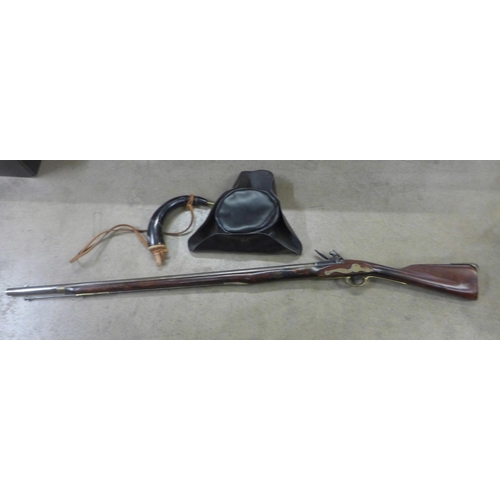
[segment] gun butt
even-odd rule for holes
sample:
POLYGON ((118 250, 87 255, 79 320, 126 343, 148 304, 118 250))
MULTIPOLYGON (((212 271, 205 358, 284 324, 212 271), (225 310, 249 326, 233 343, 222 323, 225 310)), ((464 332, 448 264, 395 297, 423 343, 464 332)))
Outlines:
POLYGON ((406 283, 455 295, 470 300, 478 300, 478 266, 474 264, 450 264, 446 265, 436 264, 416 264, 401 269, 395 270, 397 277, 406 283))

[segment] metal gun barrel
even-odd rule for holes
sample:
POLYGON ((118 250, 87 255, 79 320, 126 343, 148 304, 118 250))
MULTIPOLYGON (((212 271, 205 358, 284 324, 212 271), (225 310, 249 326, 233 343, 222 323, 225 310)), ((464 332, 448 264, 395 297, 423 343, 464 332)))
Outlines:
POLYGON ((64 286, 40 286, 30 287, 26 286, 21 288, 9 288, 4 292, 8 295, 18 297, 22 297, 41 296, 39 297, 48 296, 54 297, 59 296, 65 295, 64 286))
POLYGON ((83 297, 93 295, 98 295, 124 293, 180 288, 220 285, 243 285, 276 279, 290 279, 308 276, 313 277, 317 265, 321 266, 321 264, 302 264, 223 271, 207 272, 166 276, 116 280, 63 284, 57 285, 14 288, 7 289, 5 293, 10 296, 23 297, 28 300, 34 300, 48 298, 83 297))

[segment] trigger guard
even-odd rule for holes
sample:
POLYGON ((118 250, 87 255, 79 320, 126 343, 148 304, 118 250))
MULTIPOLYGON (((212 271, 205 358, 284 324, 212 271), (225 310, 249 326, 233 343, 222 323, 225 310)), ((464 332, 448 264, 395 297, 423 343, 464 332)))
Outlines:
POLYGON ((350 276, 345 278, 346 283, 350 286, 353 287, 360 287, 365 285, 368 279, 367 277, 358 275, 356 276, 350 276), (355 283, 353 280, 353 278, 357 278, 363 280, 359 283, 355 283))

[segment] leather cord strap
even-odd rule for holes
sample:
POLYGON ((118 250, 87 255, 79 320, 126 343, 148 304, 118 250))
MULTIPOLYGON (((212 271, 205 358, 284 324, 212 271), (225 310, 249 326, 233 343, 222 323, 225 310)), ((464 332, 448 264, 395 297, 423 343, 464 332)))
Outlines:
POLYGON ((147 240, 142 236, 141 232, 146 232, 140 230, 133 226, 126 224, 118 224, 107 230, 103 231, 91 239, 76 256, 71 259, 69 263, 73 263, 89 253, 101 243, 110 235, 113 235, 119 232, 131 232, 135 234, 143 245, 147 248, 149 247, 147 240))
MULTIPOLYGON (((147 232, 147 230, 142 230, 128 224, 118 224, 107 230, 103 231, 94 237, 79 251, 77 255, 70 260, 70 263, 74 263, 89 253, 106 239, 120 232, 129 232, 134 233, 143 245, 154 254, 153 250, 159 251, 163 254, 163 258, 168 251, 167 247, 161 244, 161 248, 150 247, 147 240, 141 233, 147 232)), ((185 207, 185 210, 189 210, 191 214, 191 220, 187 228, 181 231, 173 233, 166 232, 163 234, 170 236, 180 236, 185 234, 190 230, 194 223, 195 217, 193 203, 195 195, 191 195, 185 207)))

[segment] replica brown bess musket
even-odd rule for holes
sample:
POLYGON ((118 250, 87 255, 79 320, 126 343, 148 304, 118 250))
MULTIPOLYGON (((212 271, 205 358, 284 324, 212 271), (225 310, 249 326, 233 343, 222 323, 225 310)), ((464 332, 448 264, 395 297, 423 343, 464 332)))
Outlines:
POLYGON ((79 297, 135 292, 223 285, 247 285, 273 281, 305 279, 345 279, 350 286, 361 286, 371 279, 385 279, 405 285, 412 285, 442 292, 471 300, 478 300, 477 266, 473 264, 432 264, 428 265, 420 264, 398 269, 359 260, 345 260, 333 250, 329 258, 317 252, 325 260, 314 263, 266 267, 224 271, 111 281, 92 282, 58 285, 17 288, 7 289, 6 293, 11 296, 23 297, 29 300, 48 298, 79 297))

